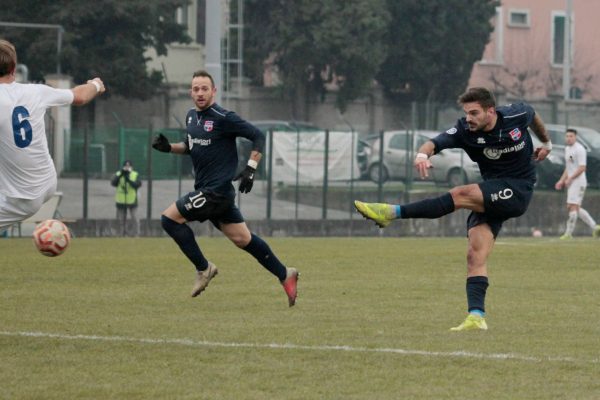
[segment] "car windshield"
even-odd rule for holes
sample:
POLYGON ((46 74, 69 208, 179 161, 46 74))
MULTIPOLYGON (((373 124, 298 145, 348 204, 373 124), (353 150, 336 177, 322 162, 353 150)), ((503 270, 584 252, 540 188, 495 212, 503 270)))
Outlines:
POLYGON ((264 132, 266 132, 270 130, 284 132, 309 131, 321 131, 322 129, 311 124, 303 122, 289 121, 256 121, 251 123, 259 129, 264 132))
MULTIPOLYGON (((431 132, 429 133, 420 133, 418 134, 417 145, 417 149, 426 142, 434 138, 440 134, 437 132, 431 132)), ((451 148, 443 150, 444 152, 461 153, 463 149, 457 148, 451 148)))
POLYGON ((595 131, 590 129, 591 130, 585 129, 578 129, 578 136, 580 137, 584 140, 593 148, 600 148, 600 132, 595 131))

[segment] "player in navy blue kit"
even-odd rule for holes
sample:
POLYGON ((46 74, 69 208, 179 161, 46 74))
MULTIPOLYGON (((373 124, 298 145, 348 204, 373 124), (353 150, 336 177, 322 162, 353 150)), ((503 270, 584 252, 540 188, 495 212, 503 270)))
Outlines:
POLYGON ((454 331, 475 330, 487 330, 484 305, 488 282, 486 262, 504 221, 521 215, 526 211, 532 197, 535 180, 535 161, 543 161, 551 150, 552 146, 542 121, 529 104, 522 103, 496 107, 494 96, 488 89, 475 87, 469 89, 458 98, 465 114, 454 126, 421 146, 415 159, 414 164, 422 179, 428 177, 428 169, 432 167, 430 157, 446 148, 463 148, 472 160, 478 163, 484 182, 455 187, 442 196, 403 205, 355 202, 355 206, 361 214, 383 228, 396 218, 438 218, 460 209, 472 210, 467 222, 468 237, 467 272, 466 290, 469 314, 463 323, 450 330, 454 331), (541 147, 534 149, 528 128, 542 141, 541 147))
POLYGON ((205 258, 196 241, 193 232, 186 222, 191 221, 203 222, 208 220, 237 246, 254 256, 265 268, 279 279, 288 297, 289 307, 293 306, 296 302, 298 273, 295 268, 286 268, 278 259, 264 240, 250 232, 239 210, 235 205, 235 190, 232 184, 238 163, 236 137, 244 137, 254 144, 247 167, 234 179, 240 181, 239 188, 240 192, 247 193, 252 189, 255 171, 261 158, 265 142, 265 136, 261 131, 232 112, 224 109, 213 101, 216 90, 213 79, 206 71, 198 71, 193 74, 190 94, 196 106, 186 116, 187 141, 179 143, 171 143, 162 134, 154 138, 153 147, 159 151, 190 155, 194 166, 195 180, 194 191, 185 195, 169 206, 161 216, 162 227, 175 241, 197 270, 196 280, 191 293, 192 297, 198 296, 218 272, 216 266, 205 258))

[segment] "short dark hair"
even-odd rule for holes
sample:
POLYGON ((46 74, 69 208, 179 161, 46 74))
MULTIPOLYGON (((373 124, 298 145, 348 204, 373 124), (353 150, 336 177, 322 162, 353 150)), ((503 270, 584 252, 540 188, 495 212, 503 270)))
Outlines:
POLYGON ((17 62, 17 56, 15 47, 9 42, 0 38, 0 77, 5 76, 11 74, 15 70, 17 62))
POLYGON ((482 87, 472 87, 467 89, 467 91, 460 95, 457 102, 461 105, 468 103, 477 102, 484 108, 496 107, 496 101, 495 97, 491 91, 486 88, 482 87))
POLYGON ((577 130, 573 128, 568 128, 567 130, 566 128, 566 133, 571 132, 575 134, 576 135, 578 134, 577 130))
POLYGON ((215 85, 215 83, 213 78, 207 71, 203 70, 199 70, 195 72, 194 71, 192 79, 198 77, 205 77, 209 78, 214 89, 215 85))

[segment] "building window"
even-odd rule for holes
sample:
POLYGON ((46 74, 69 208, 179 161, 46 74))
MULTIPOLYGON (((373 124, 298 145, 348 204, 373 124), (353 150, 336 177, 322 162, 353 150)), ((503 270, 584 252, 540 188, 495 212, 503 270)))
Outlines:
POLYGON ((200 44, 205 44, 205 34, 206 4, 206 0, 197 0, 197 12, 196 19, 197 23, 196 28, 196 42, 200 44))
POLYGON ((565 43, 565 27, 566 17, 563 15, 554 15, 552 25, 552 63, 555 65, 561 65, 564 63, 565 43))
POLYGON ((509 19, 508 24, 510 27, 525 28, 530 28, 530 15, 529 10, 517 9, 510 9, 509 12, 509 19))
POLYGON ((573 57, 574 51, 573 40, 575 29, 574 30, 575 23, 573 15, 571 16, 570 25, 570 34, 569 43, 566 43, 566 29, 567 21, 565 12, 561 11, 552 11, 552 32, 551 55, 551 59, 552 65, 560 67, 565 63, 566 47, 570 47, 569 56, 569 60, 573 65, 573 57))
POLYGON ((176 9, 176 22, 186 27, 187 29, 188 25, 188 5, 183 6, 176 9))

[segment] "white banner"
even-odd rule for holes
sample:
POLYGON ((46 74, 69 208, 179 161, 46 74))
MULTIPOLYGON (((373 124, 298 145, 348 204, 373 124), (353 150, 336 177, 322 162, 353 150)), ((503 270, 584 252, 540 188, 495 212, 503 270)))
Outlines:
MULTIPOLYGON (((273 172, 272 176, 273 182, 295 183, 297 179, 301 182, 307 182, 322 183, 324 175, 325 155, 325 132, 273 132, 273 172)), ((328 180, 334 181, 358 179, 360 174, 356 159, 356 148, 358 141, 358 134, 350 132, 329 132, 328 169, 328 180)))

